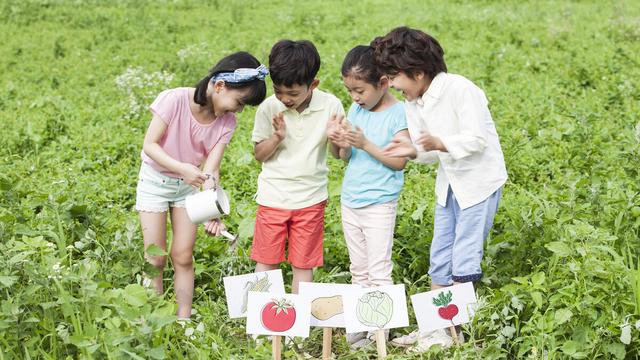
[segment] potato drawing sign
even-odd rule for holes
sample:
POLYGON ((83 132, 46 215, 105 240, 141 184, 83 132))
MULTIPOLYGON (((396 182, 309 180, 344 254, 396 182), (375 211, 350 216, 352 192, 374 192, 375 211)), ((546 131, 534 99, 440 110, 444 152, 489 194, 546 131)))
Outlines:
POLYGON ((299 293, 311 299, 311 312, 310 325, 317 327, 327 327, 334 328, 345 327, 344 315, 343 296, 344 292, 350 289, 359 289, 359 285, 345 284, 323 283, 301 282, 299 286, 299 293))
POLYGON ((327 320, 339 314, 343 314, 342 295, 336 295, 331 297, 320 297, 312 300, 311 305, 311 312, 312 316, 321 321, 327 320))

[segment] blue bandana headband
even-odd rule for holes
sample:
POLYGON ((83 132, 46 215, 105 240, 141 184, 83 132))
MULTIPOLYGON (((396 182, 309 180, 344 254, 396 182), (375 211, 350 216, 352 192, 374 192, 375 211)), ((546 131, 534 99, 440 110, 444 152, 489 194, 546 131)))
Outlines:
POLYGON ((211 80, 213 82, 220 80, 231 83, 239 83, 248 82, 257 79, 263 81, 265 77, 269 72, 267 68, 263 63, 260 66, 254 69, 252 68, 239 68, 232 72, 225 72, 219 73, 212 77, 211 80))

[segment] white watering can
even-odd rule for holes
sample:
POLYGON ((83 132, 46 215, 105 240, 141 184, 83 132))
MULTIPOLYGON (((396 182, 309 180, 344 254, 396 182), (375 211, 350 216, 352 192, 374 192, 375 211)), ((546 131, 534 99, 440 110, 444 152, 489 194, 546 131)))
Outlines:
MULTIPOLYGON (((206 190, 200 192, 186 197, 185 204, 187 215, 194 224, 202 224, 214 219, 218 219, 230 213, 230 206, 229 199, 225 191, 220 186, 214 186, 214 188, 206 190)), ((221 234, 228 239, 234 246, 238 236, 225 231, 224 230, 221 234)))

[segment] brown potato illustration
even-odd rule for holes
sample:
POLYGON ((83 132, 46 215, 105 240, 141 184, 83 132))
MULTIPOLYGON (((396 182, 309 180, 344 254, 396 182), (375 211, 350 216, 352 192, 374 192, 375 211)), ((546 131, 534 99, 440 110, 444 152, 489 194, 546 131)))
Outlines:
POLYGON ((314 299, 311 303, 311 314, 317 319, 323 321, 328 319, 338 314, 343 313, 343 308, 342 297, 339 295, 331 297, 321 297, 314 299))

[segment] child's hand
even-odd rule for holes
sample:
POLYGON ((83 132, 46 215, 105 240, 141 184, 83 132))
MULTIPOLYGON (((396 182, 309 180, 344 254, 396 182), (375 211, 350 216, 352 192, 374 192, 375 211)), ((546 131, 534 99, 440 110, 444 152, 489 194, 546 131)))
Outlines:
POLYGON ((344 138, 350 145, 360 149, 364 148, 368 141, 364 134, 362 129, 356 126, 355 130, 352 129, 345 133, 344 138))
POLYGON ((209 178, 197 167, 191 164, 187 163, 182 163, 182 168, 180 172, 184 181, 189 184, 195 187, 201 187, 203 183, 209 178))
POLYGON ((398 139, 393 139, 391 143, 386 146, 383 150, 383 154, 386 156, 395 157, 408 157, 414 159, 417 155, 417 151, 416 149, 409 139, 403 138, 398 139))
POLYGON ((434 136, 427 132, 428 131, 423 130, 420 136, 416 142, 423 147, 425 151, 430 151, 435 150, 444 151, 448 151, 442 142, 439 137, 434 136))
POLYGON ((343 125, 346 121, 344 116, 340 115, 332 114, 327 125, 327 136, 331 142, 337 146, 342 148, 346 148, 351 147, 344 138, 344 125, 343 125))
POLYGON ((220 219, 214 219, 209 221, 204 224, 205 230, 206 233, 211 236, 220 236, 222 232, 226 230, 226 226, 222 223, 220 219))
POLYGON ((274 133, 273 134, 277 137, 279 141, 281 141, 285 138, 286 134, 286 124, 284 118, 284 114, 281 112, 273 116, 272 120, 272 124, 274 129, 274 133))

